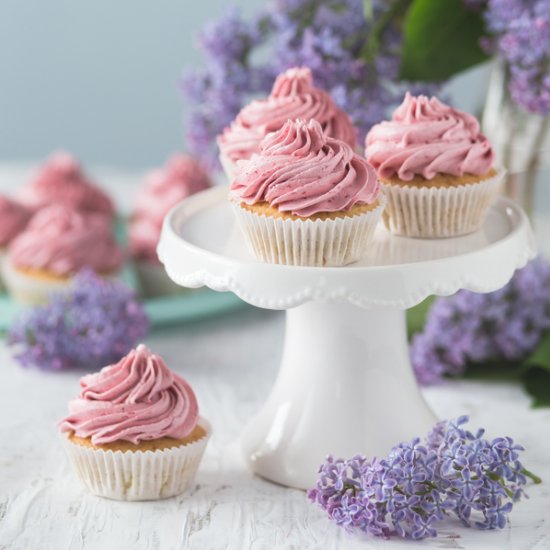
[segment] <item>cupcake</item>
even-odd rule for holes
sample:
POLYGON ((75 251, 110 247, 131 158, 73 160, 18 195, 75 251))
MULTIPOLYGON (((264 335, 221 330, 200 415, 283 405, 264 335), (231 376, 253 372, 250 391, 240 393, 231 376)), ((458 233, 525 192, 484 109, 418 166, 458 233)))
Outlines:
POLYGON ((385 224, 392 233, 411 237, 430 238, 458 236, 476 231, 480 228, 490 205, 500 189, 504 174, 504 170, 493 168, 494 154, 490 143, 480 131, 479 123, 472 115, 449 107, 434 97, 429 99, 424 96, 415 97, 407 93, 403 102, 394 112, 391 120, 375 125, 366 136, 366 159, 376 168, 387 202, 384 217, 385 224))
POLYGON ((113 276, 122 268, 123 254, 113 235, 110 222, 103 216, 79 212, 60 205, 52 205, 41 210, 32 217, 24 231, 13 240, 7 250, 7 256, 2 266, 3 277, 7 288, 14 298, 26 304, 40 304, 46 302, 50 292, 68 288, 73 276, 84 267, 88 267, 100 275, 113 276))
POLYGON ((346 142, 350 147, 355 148, 357 132, 349 116, 336 105, 328 93, 314 86, 312 74, 309 68, 291 68, 278 76, 267 99, 253 101, 242 109, 234 121, 217 139, 220 150, 220 160, 228 178, 232 182, 235 164, 238 160, 250 158, 254 152, 258 152, 260 143, 267 134, 281 129, 288 119, 316 119, 321 126, 325 135, 346 142))
POLYGON ((115 209, 111 200, 102 190, 89 180, 76 160, 69 153, 60 152, 51 155, 39 169, 32 179, 20 192, 18 197, 25 205, 35 210, 53 204, 60 204, 87 213, 101 214, 110 219, 114 219, 115 209))
POLYGON ((179 154, 172 157, 168 160, 163 170, 157 170, 150 173, 137 197, 134 213, 131 219, 129 229, 130 248, 132 256, 135 262, 143 293, 148 296, 155 296, 180 292, 182 288, 171 281, 168 277, 157 256, 156 250, 162 228, 163 219, 170 209, 182 200, 193 194, 206 189, 212 186, 209 177, 197 161, 187 155, 179 154))
POLYGON ((78 477, 91 492, 99 496, 119 500, 157 500, 182 494, 192 483, 211 433, 210 423, 199 417, 196 396, 187 382, 168 368, 162 358, 154 354, 145 345, 140 345, 117 363, 106 367, 96 373, 85 376, 80 380, 81 393, 69 403, 69 415, 59 425, 68 455, 78 477))
POLYGON ((383 203, 379 196, 380 186, 374 169, 345 142, 326 136, 320 123, 314 120, 299 120, 287 121, 281 130, 267 135, 262 142, 258 154, 254 154, 250 160, 239 162, 230 193, 230 200, 251 251, 258 259, 272 263, 307 266, 340 266, 356 261, 364 255, 383 210, 383 203))
MULTIPOLYGON (((10 243, 25 227, 29 219, 31 214, 29 210, 20 204, 4 196, 0 195, 0 264, 3 263, 6 253, 7 248, 10 243)), ((0 291, 3 287, 2 280, 0 277, 0 291)))

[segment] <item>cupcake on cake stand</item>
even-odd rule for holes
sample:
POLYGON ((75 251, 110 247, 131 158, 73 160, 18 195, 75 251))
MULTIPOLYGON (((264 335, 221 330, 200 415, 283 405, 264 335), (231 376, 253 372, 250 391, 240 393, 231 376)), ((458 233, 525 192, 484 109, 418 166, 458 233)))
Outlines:
POLYGON ((507 283, 516 269, 523 267, 535 253, 531 230, 524 212, 508 199, 500 198, 493 203, 480 230, 467 236, 433 240, 413 239, 391 235, 381 224, 377 228, 369 255, 345 267, 300 267, 261 263, 249 253, 227 201, 228 188, 224 186, 199 193, 176 206, 165 219, 158 252, 168 274, 177 284, 193 288, 205 286, 217 291, 231 291, 248 303, 261 308, 287 310, 287 325, 281 369, 270 396, 241 436, 243 449, 252 470, 262 477, 287 486, 305 489, 314 486, 318 466, 329 453, 343 457, 361 453, 371 456, 385 454, 397 442, 428 431, 437 418, 424 401, 415 380, 409 360, 405 318, 405 311, 431 295, 450 295, 461 289, 483 292, 495 291, 507 283))

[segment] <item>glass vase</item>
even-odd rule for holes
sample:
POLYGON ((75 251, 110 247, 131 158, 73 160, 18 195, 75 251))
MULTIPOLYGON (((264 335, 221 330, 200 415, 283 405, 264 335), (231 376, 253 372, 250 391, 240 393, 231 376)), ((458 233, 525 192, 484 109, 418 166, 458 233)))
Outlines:
POLYGON ((541 251, 550 257, 550 117, 527 112, 516 105, 508 91, 509 67, 502 61, 496 61, 491 74, 482 120, 482 129, 494 146, 497 161, 508 170, 504 192, 523 207, 531 219, 541 251))

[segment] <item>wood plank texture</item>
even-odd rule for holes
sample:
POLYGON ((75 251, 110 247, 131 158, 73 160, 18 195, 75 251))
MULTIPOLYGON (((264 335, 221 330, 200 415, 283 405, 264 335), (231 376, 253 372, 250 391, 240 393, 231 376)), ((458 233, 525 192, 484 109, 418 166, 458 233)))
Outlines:
POLYGON ((189 493, 163 502, 125 503, 103 500, 87 493, 74 476, 60 446, 55 423, 65 414, 67 401, 76 393, 81 372, 49 373, 22 369, 15 364, 3 343, 0 348, 0 550, 116 549, 157 550, 171 549, 214 550, 312 549, 337 550, 402 548, 547 550, 550 546, 550 410, 532 410, 520 388, 506 383, 455 382, 424 391, 435 412, 442 418, 470 413, 473 427, 485 426, 490 436, 509 434, 527 447, 523 461, 546 480, 544 484, 527 488, 531 498, 516 505, 509 525, 502 532, 483 532, 463 527, 456 521, 448 521, 441 529, 440 537, 415 544, 397 540, 387 541, 347 534, 327 521, 322 512, 308 502, 303 492, 280 487, 253 476, 247 469, 239 451, 238 436, 244 424, 265 399, 272 384, 280 358, 285 318, 281 313, 250 310, 152 335, 147 343, 166 358, 168 365, 188 378, 196 390, 203 415, 213 423, 214 433, 197 478, 197 486, 189 493))

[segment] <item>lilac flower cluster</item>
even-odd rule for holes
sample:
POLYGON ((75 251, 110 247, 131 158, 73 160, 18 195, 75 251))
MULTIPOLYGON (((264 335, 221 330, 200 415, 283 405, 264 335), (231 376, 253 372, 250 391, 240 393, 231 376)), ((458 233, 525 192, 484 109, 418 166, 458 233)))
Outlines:
POLYGON ((510 75, 509 91, 515 102, 530 112, 546 115, 550 113, 550 2, 546 0, 488 0, 484 15, 488 30, 493 38, 483 43, 487 49, 498 52, 508 64, 510 75))
POLYGON ((30 309, 21 315, 8 334, 8 343, 17 348, 16 357, 23 366, 34 366, 48 370, 60 370, 75 367, 95 369, 118 360, 148 333, 149 323, 147 316, 131 290, 121 283, 104 279, 87 270, 83 270, 75 278, 72 291, 65 293, 54 293, 47 305, 30 309))
POLYGON ((347 529, 356 528, 375 536, 388 537, 393 533, 406 538, 419 539, 437 536, 435 525, 446 516, 455 515, 466 525, 484 529, 503 528, 514 503, 524 496, 523 488, 529 476, 537 483, 539 478, 525 469, 519 460, 519 452, 525 449, 508 437, 500 437, 492 440, 484 439, 484 429, 479 429, 475 435, 461 427, 469 420, 466 415, 454 421, 439 422, 423 442, 418 438, 394 447, 387 458, 369 460, 360 454, 348 460, 330 458, 320 467, 317 486, 308 492, 309 499, 322 507, 333 521, 347 529))
MULTIPOLYGON (((277 74, 292 66, 306 65, 311 68, 317 85, 329 91, 341 108, 348 112, 359 129, 361 140, 372 125, 385 117, 389 107, 400 102, 407 84, 396 84, 400 61, 401 32, 392 17, 382 28, 377 23, 396 2, 372 1, 372 23, 365 20, 362 0, 273 0, 251 21, 244 20, 235 9, 223 18, 208 25, 200 35, 199 45, 205 56, 204 68, 187 74, 182 81, 183 92, 192 106, 187 132, 188 147, 211 167, 217 164, 215 138, 234 118, 240 109, 251 97, 268 94, 277 74)), ((415 91, 427 91, 425 87, 415 91)))
POLYGON ((545 331, 550 328, 550 263, 537 258, 515 274, 509 284, 499 291, 487 294, 480 294, 463 290, 451 297, 438 299, 431 309, 423 332, 413 336, 410 352, 412 364, 419 383, 427 385, 440 381, 444 375, 461 375, 469 364, 497 360, 513 361, 523 359, 535 349, 545 331))

